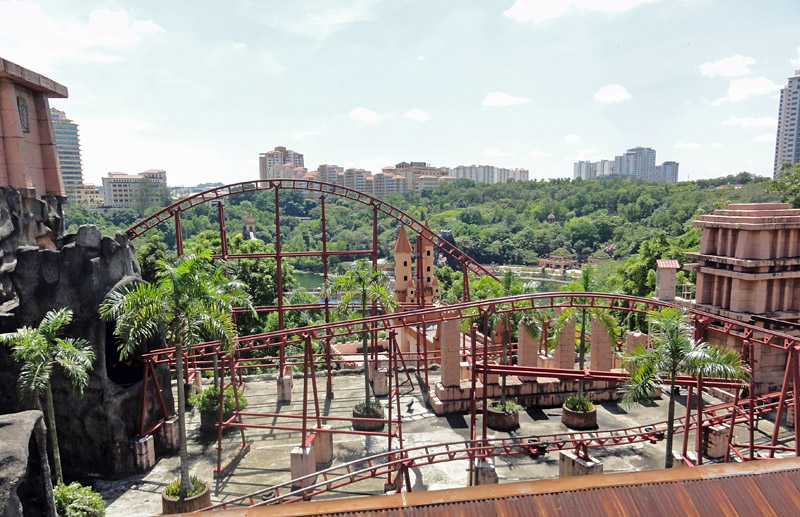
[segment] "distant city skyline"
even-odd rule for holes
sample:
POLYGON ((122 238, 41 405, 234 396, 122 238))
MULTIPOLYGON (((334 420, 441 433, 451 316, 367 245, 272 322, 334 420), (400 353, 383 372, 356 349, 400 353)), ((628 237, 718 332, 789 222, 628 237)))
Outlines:
POLYGON ((414 155, 440 166, 483 164, 530 170, 530 179, 569 177, 569 166, 576 161, 597 161, 643 142, 680 164, 680 180, 706 178, 747 171, 771 177, 775 158, 779 91, 800 65, 797 31, 800 4, 793 0, 773 0, 768 7, 748 0, 564 0, 558 3, 527 0, 440 2, 420 1, 356 0, 255 3, 244 0, 209 4, 198 10, 184 0, 172 2, 0 0, 0 47, 3 57, 69 86, 70 96, 51 103, 80 125, 84 182, 97 184, 108 171, 169 170, 171 184, 255 180, 253 157, 278 143, 305 153, 305 164, 336 163, 343 167, 375 171, 414 155))

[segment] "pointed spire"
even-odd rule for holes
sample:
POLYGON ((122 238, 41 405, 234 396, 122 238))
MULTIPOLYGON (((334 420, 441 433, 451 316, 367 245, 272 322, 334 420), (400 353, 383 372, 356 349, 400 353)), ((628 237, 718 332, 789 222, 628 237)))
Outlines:
POLYGON ((410 254, 412 251, 411 245, 404 227, 404 225, 401 225, 398 234, 396 243, 394 249, 394 253, 406 253, 410 254))

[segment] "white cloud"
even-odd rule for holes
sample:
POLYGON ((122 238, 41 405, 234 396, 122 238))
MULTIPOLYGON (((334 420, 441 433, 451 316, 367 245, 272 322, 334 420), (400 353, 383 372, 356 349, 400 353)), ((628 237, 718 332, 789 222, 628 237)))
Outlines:
POLYGON ((349 165, 355 168, 363 169, 374 173, 379 172, 385 167, 395 163, 390 158, 382 157, 370 157, 366 158, 361 158, 356 160, 349 165))
POLYGON ((564 141, 566 143, 576 143, 580 142, 581 139, 579 135, 569 134, 565 136, 564 141))
POLYGON ((501 107, 525 103, 529 101, 529 98, 515 97, 509 94, 502 92, 489 92, 485 97, 482 103, 483 106, 488 107, 501 107))
POLYGON ((753 138, 753 141, 762 143, 765 142, 769 142, 771 143, 775 141, 776 135, 777 134, 771 133, 767 134, 764 134, 753 138))
POLYGON ((404 114, 404 117, 415 121, 422 122, 429 120, 430 116, 425 112, 417 108, 414 108, 404 114))
POLYGON ((244 43, 240 42, 236 42, 232 44, 232 48, 236 50, 241 50, 246 48, 248 46, 244 43))
POLYGON ((797 51, 798 55, 797 58, 793 59, 790 60, 791 64, 795 66, 800 66, 800 46, 798 46, 797 51))
POLYGON ((121 61, 123 51, 128 50, 154 34, 165 32, 164 28, 151 20, 133 20, 126 10, 95 9, 87 18, 69 17, 54 18, 42 11, 40 7, 30 2, 0 2, 0 47, 3 51, 3 57, 29 68, 46 73, 50 71, 53 64, 68 62, 99 62, 104 63, 121 61))
POLYGON ((503 13, 507 17, 513 18, 521 22, 531 22, 538 23, 557 18, 565 14, 570 10, 586 12, 590 11, 613 12, 625 11, 643 4, 659 1, 660 0, 516 0, 513 6, 503 13))
POLYGON ((348 115, 351 119, 363 122, 370 123, 376 122, 383 117, 376 112, 362 107, 358 107, 351 111, 348 115))
POLYGON ((305 130, 297 132, 293 135, 293 139, 298 140, 303 140, 309 137, 315 136, 323 134, 321 131, 315 130, 305 130))
POLYGON ((754 58, 744 56, 737 54, 714 62, 708 62, 701 65, 700 68, 702 74, 708 76, 718 76, 725 77, 751 74, 750 65, 757 63, 754 58))
POLYGON ((426 57, 422 55, 418 55, 417 57, 419 61, 423 61, 425 58, 426 57))
POLYGON ((257 17, 262 23, 279 30, 287 30, 299 35, 321 40, 356 23, 369 21, 375 19, 375 9, 382 0, 305 0, 301 2, 243 2, 242 11, 249 17, 257 17))
POLYGON ((530 156, 531 156, 535 158, 544 158, 552 156, 551 153, 548 153, 537 149, 530 151, 530 156))
POLYGON ((674 145, 675 150, 676 149, 689 150, 694 150, 699 149, 702 147, 699 143, 693 142, 679 142, 674 145))
POLYGON ((495 148, 489 148, 491 149, 486 149, 482 152, 485 156, 498 157, 510 157, 515 155, 514 153, 500 150, 495 148))
POLYGON ((565 161, 569 162, 573 162, 585 160, 596 161, 602 158, 599 149, 579 149, 576 154, 566 156, 565 161))
POLYGON ((272 52, 265 52, 262 56, 262 63, 264 70, 272 74, 279 75, 285 72, 285 66, 277 58, 272 52))
POLYGON ((612 84, 601 87, 594 95, 594 99, 601 102, 614 103, 624 101, 632 98, 628 91, 622 86, 618 84, 612 84))
POLYGON ((748 117, 738 117, 732 116, 721 123, 724 125, 740 125, 745 128, 754 127, 768 127, 777 125, 777 120, 773 117, 762 117, 758 118, 748 117))
POLYGON ((721 148, 725 146, 721 143, 717 142, 713 142, 709 144, 710 147, 715 148, 721 148))
POLYGON ((725 96, 714 101, 711 105, 718 105, 728 101, 735 102, 741 101, 750 96, 755 95, 760 95, 773 92, 780 89, 779 85, 768 79, 763 77, 738 79, 730 81, 728 92, 725 96))

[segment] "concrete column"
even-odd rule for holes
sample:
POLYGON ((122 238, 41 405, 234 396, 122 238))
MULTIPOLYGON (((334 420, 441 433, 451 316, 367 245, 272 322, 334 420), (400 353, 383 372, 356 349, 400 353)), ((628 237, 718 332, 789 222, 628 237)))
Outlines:
POLYGON ((460 344, 459 341, 460 335, 459 320, 450 320, 439 323, 439 327, 441 334, 441 383, 446 387, 453 387, 460 386, 461 372, 460 344))
POLYGON ((496 472, 494 458, 488 458, 486 459, 474 459, 474 468, 476 479, 476 485, 498 484, 498 478, 496 472))
POLYGON ((612 346, 609 335, 605 329, 593 315, 591 321, 591 339, 590 362, 590 369, 600 371, 610 371, 612 368, 612 346))
POLYGON ((141 470, 148 470, 155 466, 155 443, 152 435, 151 434, 134 441, 135 457, 135 466, 141 470))
POLYGON ((592 459, 586 460, 577 456, 573 451, 559 451, 559 477, 565 477, 589 475, 598 475, 603 473, 603 463, 592 459))
POLYGON ((721 425, 716 425, 708 427, 706 431, 707 435, 707 440, 705 443, 705 455, 711 458, 716 459, 724 458, 728 453, 728 440, 729 426, 725 424, 721 425))
MULTIPOLYGON (((290 455, 290 472, 292 480, 315 473, 316 471, 314 446, 307 447, 296 447, 291 450, 290 455)), ((301 487, 300 483, 291 485, 295 489, 307 487, 315 482, 316 476, 303 480, 301 487)))
POLYGON ((373 390, 376 397, 385 396, 389 394, 388 369, 384 367, 377 370, 376 374, 373 377, 373 390))
POLYGON ((162 448, 170 450, 175 450, 180 446, 179 435, 178 416, 171 416, 157 431, 157 435, 162 448))
POLYGON ((285 402, 290 403, 292 399, 293 378, 291 373, 287 373, 285 376, 277 378, 277 384, 278 402, 285 402))
POLYGON ((517 365, 524 366, 536 367, 538 362, 538 342, 528 335, 522 322, 518 323, 518 334, 517 365))
POLYGON ((574 321, 566 324, 559 338, 555 351, 555 367, 565 369, 573 369, 575 365, 575 338, 576 326, 574 321))
MULTIPOLYGON (((333 458, 333 433, 329 432, 317 432, 317 433, 313 441, 313 446, 315 454, 315 464, 317 469, 325 468, 330 464, 333 458)), ((321 429, 326 429, 330 430, 333 427, 329 425, 323 425, 321 429)))

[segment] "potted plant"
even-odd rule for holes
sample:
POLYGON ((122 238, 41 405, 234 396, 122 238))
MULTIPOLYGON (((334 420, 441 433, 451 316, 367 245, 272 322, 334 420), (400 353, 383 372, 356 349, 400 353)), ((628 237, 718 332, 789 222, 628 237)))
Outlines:
MULTIPOLYGON (((350 312, 350 305, 358 302, 361 317, 366 319, 368 303, 378 304, 387 312, 391 312, 397 306, 397 302, 388 289, 389 279, 388 275, 380 269, 375 267, 366 260, 362 259, 357 261, 343 274, 336 276, 324 288, 326 298, 333 298, 338 297, 337 314, 341 317, 346 317, 350 312)), ((368 328, 365 323, 361 334, 365 381, 365 399, 353 408, 353 418, 384 418, 383 410, 379 402, 373 401, 370 380, 368 348, 368 328)), ((354 430, 371 431, 381 431, 384 426, 384 422, 366 422, 354 420, 353 425, 354 430)))
POLYGON ((493 430, 502 431, 510 431, 519 428, 519 411, 523 409, 522 406, 512 401, 506 400, 505 402, 499 401, 492 401, 487 408, 487 426, 493 430))
POLYGON ((223 351, 231 350, 236 331, 231 312, 233 305, 253 309, 244 283, 227 278, 225 264, 212 260, 209 250, 196 255, 188 255, 172 260, 158 260, 158 270, 155 282, 121 285, 112 290, 100 306, 100 316, 107 321, 116 321, 114 334, 120 341, 119 349, 121 358, 130 357, 140 348, 143 339, 164 334, 166 341, 173 351, 178 388, 177 406, 180 447, 180 471, 176 504, 165 505, 169 498, 162 494, 165 513, 177 513, 194 510, 210 505, 195 507, 195 499, 188 496, 197 490, 190 478, 186 431, 185 393, 182 388, 185 383, 183 364, 184 353, 190 353, 194 344, 210 340, 218 340, 223 351))
POLYGON ((568 396, 562 407, 562 423, 572 429, 580 430, 593 429, 597 428, 597 420, 596 409, 593 403, 587 399, 575 396, 568 396))
POLYGON ((190 479, 191 485, 190 489, 183 498, 180 497, 181 487, 181 478, 174 479, 166 488, 162 496, 162 513, 166 515, 170 514, 191 512, 205 508, 211 505, 210 489, 207 483, 200 480, 192 475, 190 479))
POLYGON ((383 431, 385 423, 382 421, 385 417, 383 408, 378 400, 371 400, 369 406, 362 401, 355 405, 352 413, 354 418, 366 418, 381 419, 374 421, 367 421, 353 420, 353 429, 360 431, 383 431))
MULTIPOLYGON (((190 405, 198 409, 201 418, 200 429, 201 433, 213 433, 216 429, 216 424, 219 418, 219 388, 216 386, 210 386, 202 391, 191 396, 189 400, 190 405)), ((232 385, 224 390, 223 401, 223 420, 230 418, 236 408, 236 397, 232 385)), ((240 392, 238 396, 240 408, 244 409, 248 403, 246 397, 240 392)))

